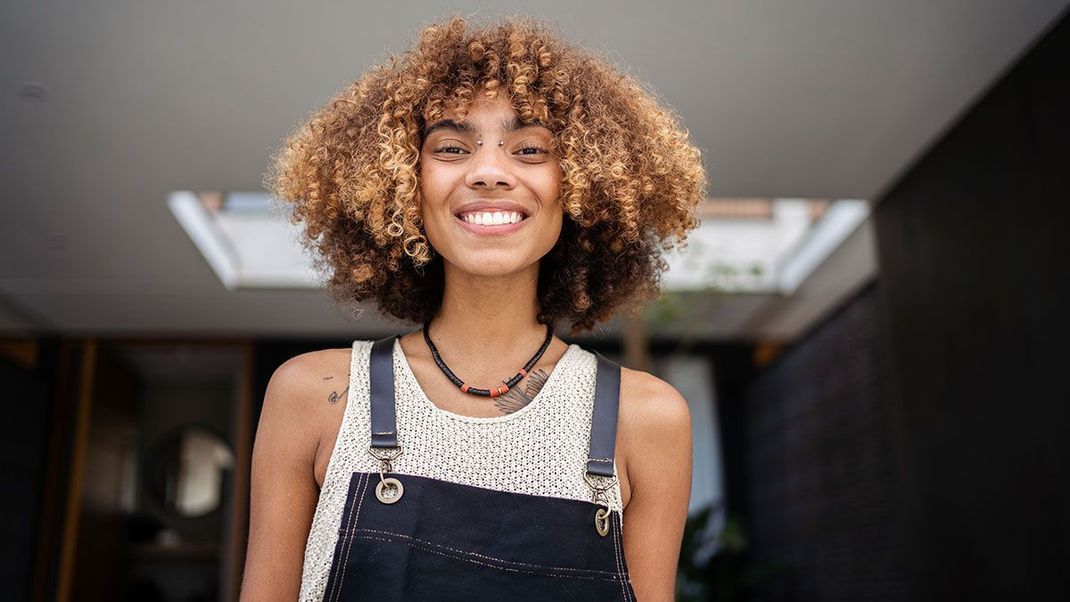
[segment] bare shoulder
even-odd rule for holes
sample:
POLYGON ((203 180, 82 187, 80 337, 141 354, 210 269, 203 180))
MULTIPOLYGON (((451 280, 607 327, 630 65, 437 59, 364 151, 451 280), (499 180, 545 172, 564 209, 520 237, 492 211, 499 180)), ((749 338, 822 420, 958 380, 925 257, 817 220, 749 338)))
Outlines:
POLYGON ((314 412, 318 413, 325 406, 344 404, 345 394, 349 380, 350 348, 317 350, 300 354, 289 359, 277 368, 270 379, 264 403, 274 403, 280 406, 279 410, 301 413, 314 412))
POLYGON ((635 430, 649 436, 669 434, 679 434, 684 431, 690 431, 690 414, 687 401, 677 389, 667 382, 649 373, 622 367, 621 372, 620 419, 620 427, 635 430))
POLYGON ((637 490, 660 478, 668 467, 677 467, 689 472, 691 460, 691 417, 687 401, 677 389, 667 382, 649 373, 622 367, 618 423, 617 450, 623 470, 622 497, 626 508, 637 490))
POLYGON ((256 436, 258 444, 264 439, 277 440, 314 463, 318 460, 321 443, 328 439, 332 428, 336 431, 344 410, 349 380, 350 349, 323 349, 300 354, 289 359, 277 367, 270 378, 264 396, 261 417, 256 436))
POLYGON ((328 349, 306 353, 291 358, 275 369, 267 385, 253 448, 250 484, 249 538, 241 600, 296 599, 301 576, 302 559, 319 493, 316 471, 325 429, 340 413, 342 404, 332 404, 327 400, 328 392, 348 380, 347 350, 328 349))
POLYGON ((622 521, 624 552, 637 600, 671 600, 691 489, 692 458, 691 418, 687 401, 675 387, 651 374, 622 368, 620 409, 618 424, 618 448, 626 459, 622 479, 622 498, 627 495, 622 521), (624 490, 624 475, 627 479, 627 491, 624 490))

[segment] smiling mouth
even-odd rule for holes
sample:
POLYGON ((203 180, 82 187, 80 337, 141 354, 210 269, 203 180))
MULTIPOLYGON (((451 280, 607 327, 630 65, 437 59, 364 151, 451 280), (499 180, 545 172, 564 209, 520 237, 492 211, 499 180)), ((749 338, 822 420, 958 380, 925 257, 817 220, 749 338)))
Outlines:
POLYGON ((460 228, 475 236, 508 236, 525 227, 528 217, 518 212, 483 212, 477 211, 455 215, 456 222, 460 228))
POLYGON ((454 215, 460 220, 469 225, 485 227, 505 227, 518 224, 529 217, 520 212, 512 211, 474 211, 454 215))

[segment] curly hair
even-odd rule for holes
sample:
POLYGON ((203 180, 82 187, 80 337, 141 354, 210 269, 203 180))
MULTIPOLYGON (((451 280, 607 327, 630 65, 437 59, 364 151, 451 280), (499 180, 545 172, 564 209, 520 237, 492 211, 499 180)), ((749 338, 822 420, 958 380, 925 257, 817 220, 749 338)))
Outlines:
POLYGON ((561 193, 565 215, 558 243, 540 261, 538 291, 539 322, 569 321, 571 334, 589 330, 621 308, 633 313, 660 295, 665 251, 686 246, 687 232, 698 225, 694 210, 706 192, 706 177, 699 151, 671 112, 631 77, 585 49, 562 40, 544 22, 521 16, 475 28, 458 16, 423 28, 414 47, 373 67, 298 126, 275 155, 264 185, 281 203, 292 206, 291 223, 304 223, 301 242, 312 252, 335 301, 342 304, 372 299, 386 315, 421 323, 433 318, 441 303, 444 285, 442 260, 425 238, 420 210, 419 160, 424 128, 452 108, 462 119, 474 95, 483 91, 490 97, 503 91, 524 124, 536 122, 549 128, 562 170, 561 193))

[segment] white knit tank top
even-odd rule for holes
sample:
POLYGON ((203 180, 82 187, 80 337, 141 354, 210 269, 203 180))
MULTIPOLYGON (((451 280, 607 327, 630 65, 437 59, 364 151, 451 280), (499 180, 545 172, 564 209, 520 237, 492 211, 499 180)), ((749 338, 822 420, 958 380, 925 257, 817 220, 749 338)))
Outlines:
MULTIPOLYGON (((492 417, 469 417, 438 408, 426 396, 415 377, 398 341, 394 340, 393 363, 398 442, 404 452, 393 462, 393 473, 416 475, 501 491, 591 501, 593 493, 583 477, 587 462, 594 397, 597 356, 573 343, 569 346, 534 399, 527 405, 510 414, 492 417)), ((321 601, 329 573, 351 474, 355 472, 377 472, 380 464, 368 454, 370 439, 370 413, 369 359, 373 341, 353 341, 347 404, 314 514, 305 552, 300 601, 321 601)), ((608 492, 610 511, 623 511, 619 479, 608 492)))

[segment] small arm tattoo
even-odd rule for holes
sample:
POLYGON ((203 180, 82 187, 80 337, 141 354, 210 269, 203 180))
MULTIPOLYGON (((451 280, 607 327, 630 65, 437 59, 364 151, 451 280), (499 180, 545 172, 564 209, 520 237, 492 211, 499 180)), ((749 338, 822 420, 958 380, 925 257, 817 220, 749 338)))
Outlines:
POLYGON ((335 404, 344 397, 348 389, 348 386, 340 392, 334 392, 332 391, 328 398, 328 400, 331 404, 335 404))
MULTIPOLYGON (((329 403, 333 405, 336 404, 340 400, 344 398, 349 387, 348 388, 348 384, 345 388, 340 391, 333 391, 329 394, 328 399, 329 403)), ((326 376, 321 380, 328 381, 335 379, 333 376, 326 376)))

